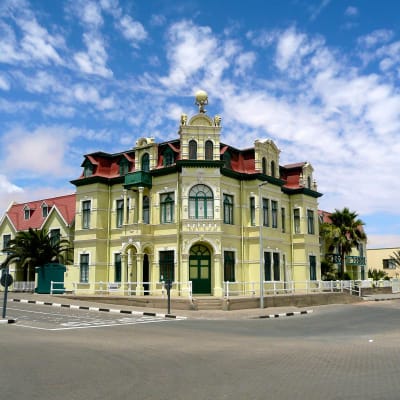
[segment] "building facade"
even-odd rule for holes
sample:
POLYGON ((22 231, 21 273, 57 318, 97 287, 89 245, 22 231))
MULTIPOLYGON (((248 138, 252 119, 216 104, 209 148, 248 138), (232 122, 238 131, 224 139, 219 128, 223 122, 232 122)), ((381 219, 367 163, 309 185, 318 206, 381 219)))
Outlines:
POLYGON ((268 282, 296 280, 303 281, 320 279, 320 250, 318 224, 318 199, 321 195, 317 190, 312 167, 308 162, 280 165, 280 151, 272 140, 256 140, 252 148, 241 149, 221 142, 221 118, 208 116, 204 108, 208 101, 206 93, 201 91, 195 94, 199 112, 190 118, 183 113, 180 120, 177 139, 157 144, 153 138, 139 138, 132 149, 116 154, 98 152, 85 155, 82 165, 82 175, 71 182, 76 186, 76 210, 74 248, 74 266, 69 268, 66 284, 93 294, 106 284, 118 293, 137 295, 158 294, 163 282, 167 280, 174 282, 172 294, 179 295, 192 291, 193 295, 223 296, 228 281, 232 288, 245 293, 247 289, 256 291, 261 278, 268 282))
MULTIPOLYGON (((50 236, 56 239, 66 239, 73 243, 74 233, 75 207, 76 202, 75 198, 75 194, 61 196, 21 203, 11 203, 0 221, 0 227, 1 249, 5 248, 10 240, 14 238, 18 231, 26 231, 30 228, 37 229, 45 229, 49 232, 50 236)), ((18 290, 33 290, 35 286, 35 272, 34 267, 27 266, 23 267, 19 267, 15 264, 11 264, 9 268, 15 282, 13 289, 18 290)), ((7 254, 0 252, 0 264, 5 261, 7 254)))
POLYGON ((400 274, 400 268, 392 259, 395 255, 400 249, 399 247, 393 248, 387 248, 367 249, 367 262, 368 270, 375 270, 382 271, 386 272, 388 277, 393 278, 399 278, 400 274))

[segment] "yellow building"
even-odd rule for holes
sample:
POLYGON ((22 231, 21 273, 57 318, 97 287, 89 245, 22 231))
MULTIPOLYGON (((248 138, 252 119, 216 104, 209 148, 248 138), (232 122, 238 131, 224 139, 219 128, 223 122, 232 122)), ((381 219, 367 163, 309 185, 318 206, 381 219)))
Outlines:
POLYGON ((321 195, 317 190, 312 166, 306 162, 280 166, 280 151, 272 140, 256 140, 253 147, 243 150, 220 142, 221 118, 208 116, 204 108, 208 101, 206 93, 201 91, 196 94, 197 114, 189 118, 184 113, 178 123, 180 136, 175 140, 157 143, 151 138, 139 138, 132 149, 116 154, 97 152, 84 156, 82 175, 71 182, 76 186, 76 215, 74 249, 74 267, 68 268, 67 287, 92 293, 110 289, 118 293, 137 295, 160 295, 164 280, 173 280, 172 294, 185 296, 189 293, 222 296, 227 288, 244 294, 258 291, 261 274, 267 282, 320 280, 320 254, 318 224, 318 199, 321 195))
POLYGON ((367 264, 368 270, 381 270, 387 273, 388 277, 393 278, 399 278, 400 274, 400 269, 392 259, 391 261, 391 257, 394 257, 394 253, 400 251, 400 248, 389 248, 367 249, 367 264))

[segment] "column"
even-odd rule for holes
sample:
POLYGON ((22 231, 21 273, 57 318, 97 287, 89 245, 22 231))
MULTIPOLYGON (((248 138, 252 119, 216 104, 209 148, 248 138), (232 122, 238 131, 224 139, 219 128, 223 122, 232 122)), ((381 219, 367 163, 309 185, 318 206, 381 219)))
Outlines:
POLYGON ((127 211, 127 191, 125 188, 123 191, 123 222, 124 224, 128 224, 129 213, 127 211))
POLYGON ((127 279, 128 259, 128 254, 126 253, 122 253, 121 256, 121 286, 124 295, 126 290, 128 290, 127 285, 127 279))
POLYGON ((136 291, 136 295, 143 295, 143 291, 144 289, 142 281, 143 281, 143 253, 137 253, 136 260, 137 281, 136 291))
POLYGON ((216 297, 222 297, 223 295, 222 280, 222 267, 223 263, 222 256, 221 254, 217 255, 217 253, 214 257, 214 265, 211 267, 214 267, 214 284, 213 295, 216 297))
POLYGON ((143 197, 144 187, 139 187, 138 211, 138 223, 143 223, 143 197))

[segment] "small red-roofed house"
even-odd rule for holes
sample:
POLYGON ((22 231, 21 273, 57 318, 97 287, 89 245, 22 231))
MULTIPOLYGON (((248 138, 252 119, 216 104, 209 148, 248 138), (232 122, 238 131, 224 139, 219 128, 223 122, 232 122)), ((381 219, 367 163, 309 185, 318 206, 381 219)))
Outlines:
MULTIPOLYGON (((75 194, 67 195, 43 199, 20 203, 11 203, 2 217, 0 221, 0 244, 2 250, 8 243, 8 241, 14 238, 17 232, 22 231, 26 231, 30 228, 37 229, 46 229, 51 236, 58 237, 69 240, 72 245, 74 234, 75 208, 75 194)), ((11 265, 10 270, 14 280, 14 290, 33 290, 35 278, 35 270, 27 268, 20 269, 15 265, 11 265)), ((5 260, 6 254, 0 251, 0 263, 5 260)))

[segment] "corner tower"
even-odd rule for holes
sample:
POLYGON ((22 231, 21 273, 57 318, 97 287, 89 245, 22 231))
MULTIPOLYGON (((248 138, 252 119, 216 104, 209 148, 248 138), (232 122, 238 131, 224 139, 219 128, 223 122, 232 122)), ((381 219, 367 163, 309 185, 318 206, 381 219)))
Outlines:
POLYGON ((199 90, 195 95, 195 104, 199 107, 199 112, 188 120, 186 113, 181 115, 180 127, 179 131, 181 147, 181 160, 195 160, 220 161, 220 145, 221 117, 217 114, 212 120, 206 113, 205 107, 208 103, 208 96, 205 91, 199 90))

